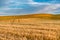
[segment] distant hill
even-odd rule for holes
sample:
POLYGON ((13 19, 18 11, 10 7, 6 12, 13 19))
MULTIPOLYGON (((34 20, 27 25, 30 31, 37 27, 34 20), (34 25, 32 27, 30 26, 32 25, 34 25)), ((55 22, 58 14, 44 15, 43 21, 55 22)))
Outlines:
POLYGON ((36 18, 47 19, 60 19, 60 14, 52 15, 54 14, 44 14, 40 13, 42 14, 35 14, 23 15, 19 15, 7 16, 0 16, 0 20, 5 20, 14 19, 25 18, 36 18))

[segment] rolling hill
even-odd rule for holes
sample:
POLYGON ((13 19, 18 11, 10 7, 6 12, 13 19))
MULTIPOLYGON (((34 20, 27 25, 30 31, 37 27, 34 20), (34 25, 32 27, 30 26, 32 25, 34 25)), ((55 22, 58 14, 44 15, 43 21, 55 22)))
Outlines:
POLYGON ((60 14, 55 14, 57 15, 52 14, 48 14, 40 13, 41 14, 36 14, 24 15, 19 15, 7 16, 0 16, 0 20, 4 20, 13 19, 25 18, 36 18, 47 19, 56 19, 54 20, 59 19, 60 19, 60 14))

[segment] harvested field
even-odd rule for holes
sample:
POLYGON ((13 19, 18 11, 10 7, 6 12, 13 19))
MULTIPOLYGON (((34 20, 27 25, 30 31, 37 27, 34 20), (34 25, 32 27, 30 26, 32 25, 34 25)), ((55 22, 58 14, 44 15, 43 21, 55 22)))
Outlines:
POLYGON ((58 15, 44 14, 36 14, 34 15, 27 15, 23 16, 25 15, 21 16, 0 16, 0 40, 60 40, 60 16, 58 15))
POLYGON ((50 20, 37 18, 22 18, 24 19, 20 18, 22 19, 13 19, 2 21, 4 20, 0 21, 0 40, 60 40, 60 20, 50 20))

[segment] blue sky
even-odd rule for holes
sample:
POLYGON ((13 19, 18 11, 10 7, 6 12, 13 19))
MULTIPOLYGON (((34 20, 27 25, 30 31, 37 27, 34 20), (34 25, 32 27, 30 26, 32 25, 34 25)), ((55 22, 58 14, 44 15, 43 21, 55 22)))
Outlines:
POLYGON ((42 13, 47 13, 56 14, 60 14, 60 0, 0 0, 0 15, 14 15, 25 14, 29 14, 42 13))

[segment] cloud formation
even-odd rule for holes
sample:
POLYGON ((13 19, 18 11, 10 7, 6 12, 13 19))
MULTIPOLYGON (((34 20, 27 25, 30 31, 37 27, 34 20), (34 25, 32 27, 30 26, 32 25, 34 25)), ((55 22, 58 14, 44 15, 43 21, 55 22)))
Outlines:
POLYGON ((60 9, 60 4, 50 4, 52 5, 47 5, 45 8, 40 11, 41 12, 51 13, 55 13, 55 11, 59 11, 60 9))
POLYGON ((54 14, 60 13, 60 10, 59 12, 60 8, 60 2, 59 4, 60 1, 58 0, 56 0, 52 1, 54 0, 48 1, 46 1, 42 2, 38 0, 39 1, 31 0, 1 0, 0 3, 0 14, 3 15, 11 15, 20 14, 24 14, 37 13, 44 13, 42 12, 47 13, 53 13, 51 14, 56 13, 54 14))

